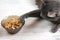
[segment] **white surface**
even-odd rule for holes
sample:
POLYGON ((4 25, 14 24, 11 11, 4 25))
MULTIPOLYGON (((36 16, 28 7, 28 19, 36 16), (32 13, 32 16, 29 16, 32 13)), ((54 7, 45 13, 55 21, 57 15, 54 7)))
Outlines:
MULTIPOLYGON (((51 22, 45 21, 44 20, 40 22, 41 21, 36 21, 35 17, 33 20, 33 18, 29 18, 28 20, 27 18, 25 25, 23 27, 17 34, 13 35, 8 34, 4 28, 2 28, 1 24, 0 27, 0 40, 60 40, 60 30, 55 33, 51 33, 50 30, 52 26, 50 23, 51 22)), ((6 16, 13 15, 19 15, 17 16, 23 15, 23 14, 33 10, 37 9, 37 6, 33 3, 36 3, 34 1, 36 0, 0 0, 0 21, 6 17, 6 16)))

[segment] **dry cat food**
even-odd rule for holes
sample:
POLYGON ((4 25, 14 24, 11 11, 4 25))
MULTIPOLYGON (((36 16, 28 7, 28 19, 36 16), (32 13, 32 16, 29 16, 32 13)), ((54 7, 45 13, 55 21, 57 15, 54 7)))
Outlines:
POLYGON ((3 22, 3 26, 8 29, 16 29, 22 26, 22 24, 19 18, 20 17, 15 17, 11 16, 9 17, 3 22))

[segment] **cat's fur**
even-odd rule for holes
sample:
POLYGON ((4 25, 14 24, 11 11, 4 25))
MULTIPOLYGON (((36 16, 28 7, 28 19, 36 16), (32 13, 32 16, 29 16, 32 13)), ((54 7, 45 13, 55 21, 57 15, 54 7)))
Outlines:
POLYGON ((51 31, 54 33, 57 31, 58 27, 58 26, 60 23, 60 2, 56 0, 36 0, 36 5, 37 5, 39 9, 35 10, 34 10, 23 15, 22 18, 35 17, 48 20, 51 22, 56 26, 52 27, 51 31), (55 10, 56 10, 56 11, 55 12, 55 10), (50 14, 52 15, 49 15, 50 14))

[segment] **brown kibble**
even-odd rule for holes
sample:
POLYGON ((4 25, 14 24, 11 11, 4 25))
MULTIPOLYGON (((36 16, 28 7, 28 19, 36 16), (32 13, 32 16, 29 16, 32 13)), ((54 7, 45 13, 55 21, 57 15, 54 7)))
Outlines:
POLYGON ((22 27, 23 23, 22 25, 20 18, 19 20, 19 17, 14 17, 16 16, 12 17, 13 16, 9 17, 8 16, 8 20, 7 18, 3 23, 3 26, 8 29, 14 29, 12 30, 17 29, 20 27, 22 27))

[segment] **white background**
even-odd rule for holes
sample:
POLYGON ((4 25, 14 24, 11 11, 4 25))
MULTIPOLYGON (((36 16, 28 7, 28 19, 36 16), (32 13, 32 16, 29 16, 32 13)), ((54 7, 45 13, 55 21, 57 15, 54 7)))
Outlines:
MULTIPOLYGON (((28 18, 30 19, 26 19, 26 22, 22 29, 16 34, 14 35, 8 34, 6 30, 0 25, 0 40, 60 40, 60 30, 59 30, 55 33, 51 33, 50 30, 52 26, 51 23, 45 20, 44 20, 40 22, 41 21, 35 21, 38 19, 34 18, 28 18)), ((16 15, 20 16, 24 14, 33 10, 38 9, 36 5, 35 4, 35 0, 0 0, 0 22, 1 22, 1 20, 8 16, 12 15, 16 15)), ((0 24, 1 24, 1 23, 0 23, 0 24)))

